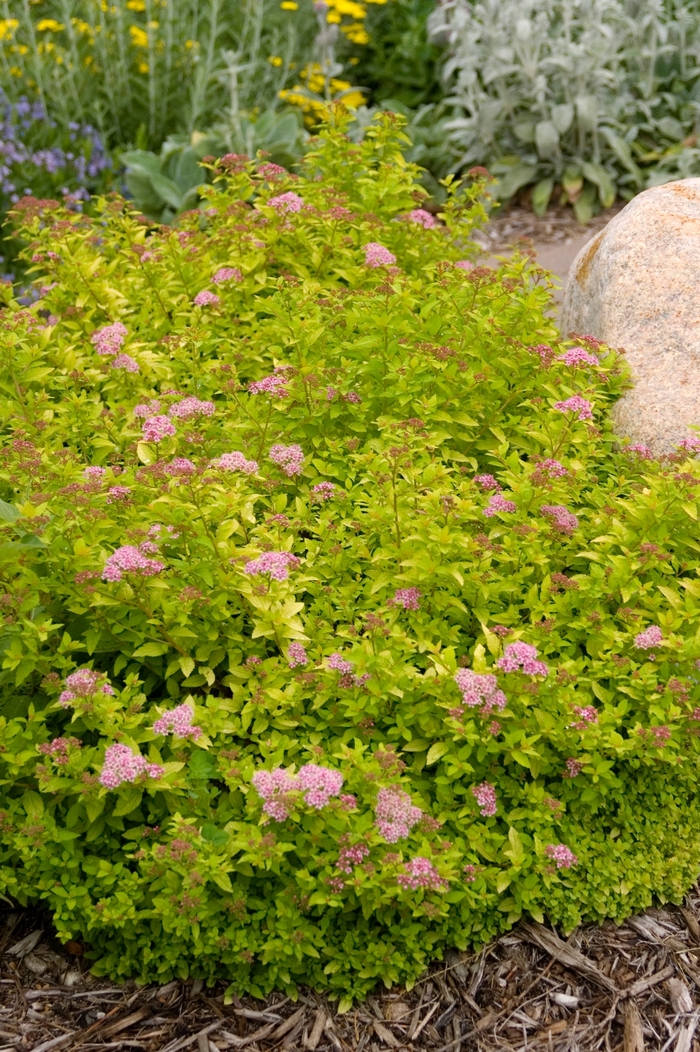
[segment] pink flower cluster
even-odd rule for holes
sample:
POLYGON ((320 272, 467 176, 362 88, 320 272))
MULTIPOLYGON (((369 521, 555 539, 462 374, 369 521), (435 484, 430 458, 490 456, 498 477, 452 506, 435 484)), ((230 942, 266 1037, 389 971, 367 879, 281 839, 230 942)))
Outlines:
POLYGON ((79 738, 72 737, 68 738, 58 737, 49 742, 43 743, 37 746, 39 752, 43 755, 48 756, 54 760, 58 766, 63 766, 67 764, 69 759, 69 754, 71 749, 78 749, 82 747, 82 743, 79 738))
POLYGON ((289 645, 288 652, 288 661, 290 669, 299 666, 305 666, 308 662, 308 657, 304 647, 299 642, 294 642, 289 645))
POLYGON ((575 395, 566 400, 555 403, 553 408, 563 413, 575 413, 579 420, 587 420, 592 419, 592 407, 589 401, 578 395, 575 395))
POLYGON ((156 400, 153 400, 149 403, 143 403, 136 405, 133 411, 135 417, 140 418, 146 418, 158 414, 160 410, 160 402, 156 400))
POLYGON ((370 854, 369 848, 365 844, 360 843, 350 846, 344 846, 341 850, 336 865, 339 870, 347 874, 351 874, 354 866, 361 864, 370 854))
POLYGON ((566 770, 563 774, 563 778, 576 778, 581 772, 583 768, 583 763, 573 758, 568 758, 565 763, 566 770))
POLYGON ((426 858, 417 856, 405 864, 404 872, 398 876, 397 881, 400 886, 407 890, 416 890, 420 888, 436 891, 447 891, 448 883, 442 878, 434 865, 426 858))
POLYGON ((98 354, 104 356, 110 356, 118 354, 120 349, 128 332, 127 328, 120 322, 116 322, 97 330, 92 334, 91 341, 98 354))
POLYGON ((331 482, 325 481, 315 485, 311 488, 312 500, 325 502, 331 499, 335 496, 336 486, 331 482))
POLYGON ((489 518, 495 516, 498 512, 509 513, 514 513, 517 509, 515 502, 506 499, 500 493, 496 493, 490 499, 489 505, 483 510, 483 515, 489 518))
POLYGON ((433 215, 425 209, 417 208, 408 213, 405 217, 406 220, 417 224, 426 229, 430 229, 438 226, 437 221, 433 215))
POLYGON ((277 211, 283 214, 300 212, 304 205, 303 198, 291 190, 287 192, 270 198, 267 203, 277 211))
POLYGON ((583 730, 589 725, 598 723, 598 710, 593 706, 575 706, 573 710, 575 714, 579 717, 578 721, 571 724, 571 728, 577 730, 583 730))
POLYGON ((169 411, 169 416, 176 419, 187 420, 201 416, 210 416, 214 414, 215 410, 215 406, 213 402, 205 400, 201 400, 192 396, 188 396, 181 401, 172 405, 169 411))
POLYGON ((556 869, 568 869, 578 864, 578 858, 566 845, 560 844, 555 845, 549 845, 545 847, 545 855, 556 863, 556 869))
POLYGON ((583 348, 579 347, 575 347, 568 350, 563 354, 558 356, 558 360, 563 362, 568 366, 575 366, 581 364, 595 365, 596 366, 600 364, 599 360, 596 356, 591 354, 583 348))
POLYGON ((473 481, 484 491, 488 491, 492 490, 499 491, 501 488, 500 484, 492 474, 481 474, 474 477, 473 481))
POLYGON ((549 520, 552 527, 559 532, 569 536, 573 534, 574 530, 578 528, 579 522, 577 516, 571 512, 563 505, 546 505, 541 507, 541 513, 549 520))
POLYGON ((220 297, 214 293, 207 289, 201 291, 195 296, 193 301, 195 306, 215 306, 220 304, 220 297))
POLYGON ((402 790, 396 787, 380 789, 375 807, 375 816, 376 824, 379 834, 389 843, 394 843, 403 838, 408 837, 412 828, 420 822, 423 817, 422 810, 412 804, 410 796, 402 790))
POLYGON ((487 817, 495 815, 497 810, 497 795, 494 786, 487 782, 484 782, 477 786, 473 786, 471 791, 476 800, 479 807, 481 815, 487 817))
POLYGON ((306 805, 319 810, 327 805, 332 797, 338 796, 344 780, 340 772, 313 764, 308 764, 300 768, 296 778, 280 767, 272 771, 260 770, 253 775, 252 784, 258 794, 264 801, 263 812, 277 821, 283 821, 288 817, 293 806, 293 801, 289 794, 295 791, 302 791, 306 805))
POLYGON ((122 353, 115 357, 111 363, 111 368, 116 369, 120 369, 133 374, 138 373, 140 370, 138 363, 130 356, 124 353, 122 353))
POLYGON ((104 467, 94 466, 88 466, 83 471, 83 476, 87 479, 93 481, 97 481, 103 478, 106 473, 106 469, 104 467))
POLYGON ((190 737, 197 739, 202 733, 201 727, 192 725, 193 711, 189 704, 183 703, 172 710, 166 711, 153 725, 153 732, 159 735, 165 735, 172 733, 177 737, 183 738, 190 737))
POLYGON ((109 789, 115 789, 125 782, 132 783, 142 774, 152 778, 160 778, 165 770, 159 765, 150 763, 139 753, 134 754, 128 746, 121 744, 113 744, 106 749, 103 767, 99 777, 100 784, 109 789))
POLYGON ((548 667, 544 662, 537 660, 538 651, 535 646, 520 641, 506 645, 503 656, 496 663, 498 668, 505 672, 513 672, 521 669, 525 675, 541 675, 546 676, 548 672, 548 667))
POLYGON ((561 478, 566 476, 570 473, 558 460, 551 458, 545 458, 537 464, 535 473, 540 473, 550 478, 561 478))
POLYGON ((117 548, 107 560, 102 575, 103 580, 109 582, 120 582, 124 573, 138 573, 146 577, 156 575, 165 569, 165 565, 160 561, 148 558, 135 546, 128 545, 117 548))
POLYGON ((245 565, 244 572, 252 576, 261 575, 268 575, 275 580, 282 581, 288 578, 290 568, 295 569, 300 563, 299 558, 288 552, 277 552, 271 551, 263 553, 258 559, 248 561, 245 565))
POLYGON ((168 437, 176 435, 176 429, 169 417, 164 415, 157 415, 147 418, 144 422, 142 428, 143 436, 145 441, 159 442, 168 437))
POLYGON ((59 701, 62 706, 67 707, 69 703, 78 699, 92 697, 96 694, 114 695, 114 690, 110 684, 105 681, 105 675, 89 668, 83 668, 68 675, 65 680, 65 690, 59 695, 59 701))
POLYGON ((189 477, 195 474, 197 469, 194 463, 187 458, 181 457, 174 458, 167 466, 166 470, 169 475, 173 477, 189 477))
POLYGON ((386 265, 392 265, 396 263, 396 256, 379 243, 371 242, 364 245, 365 255, 365 265, 371 268, 375 268, 386 265))
POLYGON ((328 804, 331 798, 339 795, 344 779, 340 772, 314 764, 306 764, 299 771, 297 778, 297 784, 304 792, 304 801, 310 807, 320 810, 328 804))
POLYGON ((298 444, 294 444, 287 446, 280 444, 276 444, 271 447, 269 454, 270 459, 280 467, 287 476, 291 477, 301 473, 303 469, 304 461, 304 452, 298 444))
POLYGON ((507 703, 506 695, 499 689, 496 676, 491 674, 479 674, 469 669, 459 669, 455 674, 454 679, 462 693, 463 704, 470 708, 481 706, 480 713, 485 716, 491 714, 494 709, 502 712, 507 703))
POLYGON ((327 667, 331 670, 340 672, 339 686, 346 688, 361 687, 370 678, 370 674, 366 673, 360 676, 354 675, 354 666, 351 662, 343 658, 341 654, 337 652, 330 655, 327 660, 327 667))
POLYGON ((650 460, 654 459, 654 455, 651 449, 646 445, 639 443, 635 443, 624 447, 623 452, 629 454, 636 456, 639 460, 650 460))
POLYGON ((397 589, 393 598, 388 601, 388 605, 402 606, 404 610, 409 610, 416 611, 420 609, 420 599, 422 594, 420 590, 415 587, 407 588, 397 589))
POLYGON ((259 466, 257 461, 253 460, 247 460, 243 454, 239 452, 232 452, 234 453, 223 454, 218 460, 214 462, 214 466, 227 471, 241 471, 246 474, 253 474, 257 472, 259 466))
POLYGON ((678 448, 690 453, 696 453, 700 452, 700 436, 693 435, 684 439, 679 443, 678 448))
POLYGON ((130 487, 124 486, 113 486, 108 491, 106 502, 108 504, 124 502, 130 498, 131 492, 130 487))
POLYGON ((213 284, 221 284, 233 280, 239 282, 243 280, 242 272, 238 268, 232 267, 224 267, 217 270, 211 279, 213 284))
POLYGON ((661 629, 657 626, 653 625, 636 635, 634 642, 635 649, 648 650, 663 643, 663 635, 661 629))
POLYGON ((289 382, 290 378, 287 367, 276 368, 273 373, 265 377, 258 381, 251 382, 248 387, 249 394, 268 394, 272 397, 281 398, 288 397, 289 393, 285 385, 289 382))

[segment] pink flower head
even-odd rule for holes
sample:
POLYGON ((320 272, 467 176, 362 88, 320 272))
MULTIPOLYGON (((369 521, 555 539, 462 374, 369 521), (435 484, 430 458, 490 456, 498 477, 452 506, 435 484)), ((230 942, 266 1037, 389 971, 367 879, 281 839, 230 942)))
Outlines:
POLYGON ((355 794, 341 794, 339 798, 339 802, 343 810, 353 810, 357 808, 357 800, 355 794))
POLYGON ((277 821, 284 821, 289 815, 293 806, 289 794, 296 789, 296 781, 288 772, 281 768, 277 768, 272 771, 260 770, 253 775, 252 784, 257 793, 264 801, 263 812, 277 821))
POLYGON ((565 763, 566 769, 562 777, 571 779, 576 778, 581 772, 584 765, 579 761, 573 758, 568 758, 565 763))
POLYGON ((59 702, 63 707, 67 707, 69 703, 80 698, 91 698, 97 694, 114 695, 114 689, 106 680, 105 675, 92 669, 84 668, 76 671, 68 675, 65 680, 65 690, 59 695, 59 702))
POLYGON ((437 221, 431 213, 421 208, 417 208, 408 213, 404 218, 408 221, 419 225, 426 229, 430 229, 438 226, 437 221))
POLYGON ((696 453, 700 452, 700 436, 693 435, 684 439, 678 444, 678 448, 682 449, 689 453, 696 453))
POLYGON ((189 704, 183 703, 172 710, 166 711, 153 725, 154 734, 165 735, 172 733, 177 737, 183 738, 190 737, 196 739, 201 735, 202 731, 200 727, 192 725, 193 711, 189 704))
POLYGON ((546 505, 541 507, 541 512, 550 522, 551 526, 559 532, 571 536, 576 528, 577 529, 579 524, 577 516, 570 512, 565 506, 559 505, 550 506, 546 505))
POLYGON ((474 477, 473 481, 484 491, 500 491, 501 487, 500 484, 492 474, 481 474, 474 477))
POLYGON ((135 417, 140 418, 147 418, 158 414, 160 410, 160 402, 156 400, 153 400, 149 403, 143 403, 136 405, 133 411, 135 417))
POLYGON ((240 471, 246 474, 255 474, 258 470, 258 463, 254 460, 247 460, 243 454, 239 452, 232 452, 234 453, 223 454, 218 460, 213 462, 214 466, 226 471, 240 471))
POLYGON ((267 204, 274 208, 276 211, 282 214, 300 212, 304 205, 303 198, 291 190, 287 192, 273 197, 268 200, 267 204))
POLYGON ((258 172, 263 178, 268 179, 286 175, 287 173, 285 168, 271 162, 265 162, 258 167, 258 172))
POLYGON ((299 771, 297 779, 298 786, 304 791, 304 800, 307 805, 319 810, 326 806, 332 797, 338 796, 345 780, 340 772, 313 764, 305 764, 299 771))
POLYGON ((159 442, 166 438, 176 434, 176 429, 173 423, 167 416, 161 415, 148 417, 144 422, 142 428, 143 436, 145 441, 159 442))
POLYGON ((288 661, 290 669, 299 666, 305 666, 308 662, 308 657, 304 647, 299 642, 294 642, 289 645, 288 652, 288 661))
POLYGON ((331 482, 325 481, 315 485, 311 488, 312 500, 319 502, 324 502, 330 500, 335 496, 336 486, 331 482))
POLYGON ((108 504, 124 502, 129 500, 131 493, 130 487, 124 486, 112 486, 108 491, 106 501, 108 504))
POLYGON ((128 332, 127 328, 121 322, 116 322, 95 331, 91 337, 91 341, 98 354, 104 356, 110 356, 118 354, 128 332))
POLYGON ((550 845, 545 847, 545 855, 554 861, 557 869, 568 869, 578 864, 578 858, 568 847, 562 844, 550 845))
POLYGON ((454 265, 455 267, 466 271, 474 269, 475 265, 474 263, 468 260, 459 260, 454 265))
POLYGON ((479 674, 470 669, 458 669, 454 677, 455 681, 462 692, 462 703, 471 709, 481 705, 480 713, 485 716, 490 715, 494 710, 501 711, 506 707, 507 701, 504 693, 499 689, 496 676, 491 674, 479 674))
POLYGON ((476 800, 479 807, 481 815, 487 817, 495 815, 497 810, 497 795, 494 786, 487 782, 485 782, 477 786, 473 786, 471 791, 476 800))
POLYGON ((285 385, 288 383, 291 378, 288 374, 288 367, 276 368, 273 373, 265 377, 258 381, 251 382, 248 387, 249 394, 268 394, 273 397, 279 398, 288 397, 289 393, 285 385))
POLYGON ((537 660, 538 651, 535 646, 519 641, 514 643, 506 645, 503 656, 496 663, 498 668, 508 673, 521 669, 525 675, 540 675, 547 676, 548 668, 544 662, 537 660))
POLYGON ((145 577, 153 576, 166 568, 162 562, 145 557, 139 549, 130 545, 117 548, 107 560, 102 575, 103 580, 109 582, 120 582, 124 573, 137 573, 145 577))
POLYGON ((269 456, 272 461, 282 468, 285 474, 291 477, 302 472, 304 463, 304 454, 302 449, 298 444, 294 444, 287 446, 280 444, 276 444, 270 449, 269 456))
POLYGON ((140 370, 138 363, 129 355, 123 353, 115 357, 111 363, 111 368, 116 369, 120 369, 130 373, 138 373, 140 370))
POLYGON ((125 782, 132 783, 141 775, 153 778, 160 778, 165 770, 159 765, 150 763, 139 753, 133 753, 128 746, 121 744, 113 744, 106 749, 103 767, 99 777, 100 784, 109 789, 115 789, 125 782))
POLYGON ((376 268, 385 265, 392 265, 396 263, 396 256, 379 243, 371 242, 364 246, 365 254, 365 265, 371 268, 376 268))
POLYGON ((540 344, 529 348, 530 352, 537 354, 543 367, 549 366, 553 361, 555 356, 554 351, 550 345, 540 344))
POLYGON ((634 443, 623 448, 622 452, 627 454, 636 456, 639 460, 650 460, 654 459, 654 455, 651 449, 646 445, 639 443, 634 443))
POLYGON ((558 460, 551 458, 545 458, 537 463, 535 474, 540 474, 550 478, 560 478, 568 476, 569 472, 558 460))
POLYGON ((418 856, 406 863, 403 873, 398 876, 397 881, 400 886, 406 890, 416 890, 422 888, 434 891, 447 891, 448 883, 442 878, 434 865, 426 858, 418 856))
POLYGON ((342 674, 348 674, 352 673, 354 667, 352 663, 344 659, 340 653, 337 652, 330 655, 327 659, 327 667, 331 670, 340 672, 342 674))
POLYGON ((340 871, 350 875, 353 871, 354 866, 361 864, 370 854, 369 848, 365 844, 360 843, 350 846, 345 846, 340 850, 336 866, 340 871))
POLYGON ((566 400, 555 403, 553 408, 563 413, 575 413, 579 420, 587 420, 592 419, 592 407, 590 402, 578 395, 575 395, 566 400))
POLYGON ((212 401, 202 400, 192 396, 185 398, 181 401, 172 405, 169 411, 169 416, 176 419, 187 420, 201 416, 213 416, 216 407, 212 401))
POLYGON ((288 552, 275 552, 271 551, 263 553, 258 559, 248 561, 245 565, 244 571, 251 576, 260 575, 268 575, 275 580, 282 581, 288 578, 290 568, 295 569, 300 563, 299 558, 288 552))
POLYGON ((599 359, 581 347, 575 347, 568 350, 563 354, 558 356, 558 360, 563 362, 568 366, 575 366, 581 364, 595 365, 596 366, 600 364, 599 359))
POLYGON ((489 505, 483 511, 483 515, 489 518, 494 516, 498 513, 514 513, 518 510, 515 502, 505 499, 500 493, 496 493, 490 499, 489 505))
POLYGON ((359 404, 363 401, 361 397, 356 391, 351 391, 342 396, 345 401, 352 404, 359 404))
POLYGON ((636 635, 634 642, 635 649, 648 650, 659 645, 663 642, 663 635, 661 630, 658 626, 652 625, 645 630, 636 635))
POLYGON ((202 307, 207 306, 217 306, 220 302, 220 297, 209 290, 206 289, 201 291, 195 296, 193 301, 194 305, 202 307))
POLYGON ((380 789, 375 807, 376 826, 380 835, 389 843, 395 843, 409 835, 412 828, 420 822, 423 817, 423 811, 412 804, 410 796, 405 792, 396 787, 380 789))
POLYGON ((213 284, 221 284, 230 281, 234 281, 239 282, 243 280, 242 272, 238 268, 232 267, 224 267, 217 270, 211 279, 213 284))
POLYGON ((166 470, 169 475, 173 477, 189 477, 195 474, 197 469, 194 463, 187 458, 178 457, 173 459, 167 466, 166 470))
POLYGON ((589 725, 598 723, 598 710, 593 706, 575 706, 573 710, 575 714, 579 717, 579 721, 575 722, 571 724, 572 729, 583 730, 589 725))
POLYGON ((416 611, 420 609, 420 599, 422 594, 420 590, 414 586, 410 588, 396 589, 393 599, 389 600, 389 605, 401 606, 405 610, 409 610, 416 611))
POLYGON ((94 466, 88 466, 83 471, 83 476, 90 481, 97 481, 103 478, 106 473, 106 469, 104 467, 94 466))

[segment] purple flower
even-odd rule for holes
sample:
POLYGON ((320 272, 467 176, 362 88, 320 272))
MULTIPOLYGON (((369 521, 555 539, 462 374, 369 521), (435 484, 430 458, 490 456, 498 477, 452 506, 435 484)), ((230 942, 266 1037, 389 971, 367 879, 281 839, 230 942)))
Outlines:
POLYGON ((144 440, 147 441, 159 442, 168 437, 176 435, 176 429, 171 420, 167 416, 161 415, 153 416, 145 420, 142 428, 144 440))
POLYGON ((553 506, 542 506, 540 510, 545 517, 549 520, 551 524, 557 531, 570 536, 577 529, 579 524, 577 516, 570 512, 566 507, 559 505, 553 506))
POLYGON ((139 753, 134 754, 128 746, 121 744, 115 744, 108 747, 106 751, 102 770, 99 777, 100 784, 109 789, 115 789, 125 782, 132 783, 142 774, 152 778, 160 778, 165 770, 159 765, 150 763, 139 753))
POLYGON ((270 198, 267 203, 277 211, 282 214, 300 212, 304 204, 303 200, 299 195, 292 191, 287 192, 270 198))
POLYGON ((585 420, 592 419, 592 407, 590 402, 578 395, 575 395, 566 400, 555 403, 553 408, 563 413, 575 413, 580 420, 585 420))
POLYGON ((416 890, 420 888, 435 891, 446 891, 448 887, 448 882, 442 878, 434 865, 426 858, 417 856, 405 864, 404 872, 398 876, 397 881, 400 886, 407 890, 416 890))
POLYGON ((131 493, 130 487, 124 486, 113 486, 108 491, 106 502, 109 504, 128 501, 130 497, 131 493))
POLYGON ((111 363, 111 368, 116 369, 121 369, 130 373, 138 373, 140 370, 138 363, 129 355, 123 353, 115 357, 111 363))
POLYGON ((305 764, 299 771, 297 779, 298 786, 304 791, 304 800, 307 805, 319 810, 326 806, 332 797, 336 796, 340 793, 344 780, 343 776, 339 772, 313 764, 305 764))
POLYGON ((250 575, 258 575, 267 574, 273 579, 281 581, 287 579, 289 574, 289 568, 296 568, 300 562, 299 558, 288 552, 275 552, 271 551, 263 553, 260 557, 245 564, 244 571, 250 575))
POLYGON ((315 485, 311 488, 312 500, 323 502, 330 500, 334 497, 336 488, 332 482, 325 481, 315 485))
POLYGON ((288 374, 288 367, 276 368, 273 373, 265 377, 258 381, 251 382, 248 387, 249 394, 268 394, 276 398, 288 397, 288 392, 285 386, 291 378, 288 374))
POLYGON ((243 280, 242 272, 237 267, 224 267, 217 270, 211 279, 213 284, 221 284, 232 280, 238 282, 243 280))
POLYGON ((494 709, 502 712, 507 703, 506 695, 498 688, 498 682, 496 676, 492 674, 479 674, 470 669, 459 669, 454 676, 455 681, 462 692, 462 703, 471 709, 481 705, 480 714, 486 716, 490 715, 494 709))
POLYGON ((600 363, 598 358, 581 347, 575 347, 568 350, 563 354, 558 356, 558 360, 563 362, 568 366, 575 366, 581 364, 586 364, 598 366, 600 363))
POLYGON ((507 673, 521 669, 525 675, 548 675, 548 668, 546 664, 538 660, 538 651, 535 646, 519 641, 505 647, 504 654, 496 663, 498 668, 507 673))
POLYGON ((205 400, 201 400, 193 396, 189 396, 179 402, 173 404, 169 411, 169 417, 177 419, 188 420, 200 416, 210 416, 214 414, 216 408, 213 402, 205 400))
POLYGON ((568 758, 565 763, 566 769, 562 777, 571 779, 576 778, 583 768, 583 763, 573 758, 568 758))
POLYGON ((455 267, 466 271, 474 269, 475 265, 474 263, 468 260, 461 260, 454 263, 455 267))
POLYGON ((570 868, 578 864, 578 858, 568 847, 562 844, 548 845, 545 848, 545 855, 554 861, 557 869, 563 869, 570 868))
POLYGON ((700 437, 693 435, 684 439, 679 443, 678 448, 690 453, 696 453, 700 452, 700 437))
POLYGON ((515 513, 517 509, 515 502, 506 499, 498 493, 493 495, 490 499, 489 505, 483 511, 483 515, 490 518, 500 512, 505 513, 515 513))
POLYGON ((83 476, 92 481, 97 481, 103 478, 106 473, 106 469, 104 467, 96 466, 88 466, 83 471, 83 476))
POLYGON ((420 208, 411 210, 404 218, 408 221, 415 223, 426 229, 430 229, 438 226, 437 221, 431 213, 423 209, 420 208))
POLYGON ((189 736, 195 739, 201 735, 202 731, 200 727, 192 725, 193 711, 187 703, 183 703, 172 710, 166 711, 153 725, 154 734, 163 735, 173 733, 176 737, 185 738, 189 736))
POLYGON ((473 481, 477 485, 484 491, 500 491, 501 487, 500 484, 492 474, 481 474, 474 477, 473 481))
POLYGON ((345 846, 340 850, 338 859, 335 867, 346 874, 352 874, 354 866, 361 864, 370 854, 369 848, 364 844, 360 843, 349 846, 345 846))
MULTIPOLYGON (((654 459, 654 455, 651 449, 646 445, 639 443, 634 443, 623 448, 622 452, 627 454, 636 456, 639 460, 650 460, 654 459)), ((700 450, 700 442, 698 447, 700 450)))
POLYGON ((226 471, 241 471, 247 474, 253 474, 258 471, 259 464, 254 460, 247 460, 243 454, 239 452, 224 454, 217 460, 213 462, 213 466, 226 471))
POLYGON ((67 707, 69 703, 79 698, 90 698, 99 693, 107 695, 114 695, 114 690, 103 674, 91 669, 85 668, 76 671, 68 675, 65 680, 65 690, 59 695, 59 702, 63 707, 67 707))
POLYGON ((220 297, 206 289, 199 292, 194 298, 193 303, 197 306, 217 306, 220 302, 220 297))
POLYGON ((107 356, 116 355, 120 349, 128 332, 127 328, 121 322, 116 322, 93 332, 91 337, 91 341, 99 355, 107 356))
POLYGON ((390 605, 402 606, 404 610, 409 610, 416 611, 420 609, 420 598, 422 594, 420 590, 414 586, 413 588, 397 589, 393 598, 387 602, 390 605))
POLYGON ((652 625, 645 630, 636 635, 634 642, 635 648, 644 650, 648 650, 659 645, 663 642, 663 635, 661 630, 658 626, 652 625))
POLYGON ((120 582, 124 573, 137 573, 146 577, 156 575, 165 569, 165 565, 159 561, 148 558, 136 547, 128 545, 117 548, 107 560, 102 573, 102 580, 109 582, 120 582))
POLYGON ((371 242, 364 246, 365 254, 365 265, 371 268, 376 268, 385 265, 391 265, 396 263, 396 256, 379 243, 371 242))
POLYGON ((479 807, 481 815, 487 817, 495 815, 497 810, 497 795, 494 786, 487 782, 485 782, 477 786, 472 787, 471 791, 476 800, 479 807))
POLYGON ((304 454, 302 449, 298 444, 294 444, 287 446, 280 444, 276 444, 270 449, 269 456, 272 461, 282 468, 285 474, 291 477, 301 473, 303 469, 304 459, 304 454))
POLYGON ((288 652, 288 661, 290 669, 299 666, 305 666, 308 662, 308 656, 303 646, 299 642, 294 642, 289 645, 288 652))
POLYGON ((160 402, 156 400, 152 400, 149 404, 142 403, 135 406, 133 412, 135 417, 140 418, 147 418, 156 415, 160 412, 160 402))
POLYGON ((330 655, 327 660, 327 667, 331 670, 340 672, 342 674, 349 674, 353 672, 354 667, 352 663, 343 658, 341 654, 337 652, 330 655))
POLYGON ((421 809, 413 805, 410 796, 405 792, 395 787, 380 789, 375 807, 375 814, 376 824, 379 834, 389 843, 395 843, 399 840, 409 836, 411 829, 424 817, 421 809))
POLYGON ((252 778, 252 785, 264 802, 263 811, 276 821, 283 821, 289 816, 292 806, 289 795, 296 787, 296 781, 288 772, 281 768, 277 768, 273 771, 261 770, 255 773, 252 778))
POLYGON ((173 477, 189 477, 195 474, 197 469, 194 463, 187 458, 179 457, 173 459, 166 468, 167 473, 173 477))

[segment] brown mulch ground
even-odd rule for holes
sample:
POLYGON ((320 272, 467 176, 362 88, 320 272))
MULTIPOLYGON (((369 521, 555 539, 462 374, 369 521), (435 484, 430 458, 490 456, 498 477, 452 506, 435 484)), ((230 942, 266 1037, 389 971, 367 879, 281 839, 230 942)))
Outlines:
POLYGON ((43 915, 27 911, 0 915, 0 1051, 55 1052, 140 1049, 149 1052, 214 1052, 245 1048, 253 1052, 316 1050, 320 1052, 379 1052, 395 1049, 466 1052, 700 1052, 700 887, 678 908, 653 909, 618 928, 611 924, 583 927, 564 940, 546 926, 522 924, 476 954, 451 954, 427 974, 409 994, 402 989, 378 992, 341 1017, 323 997, 304 990, 296 1002, 277 994, 262 1002, 245 997, 223 1005, 223 987, 207 990, 198 982, 172 982, 160 987, 121 986, 91 977, 79 944, 69 944, 73 957, 55 943, 43 915))
POLYGON ((620 201, 591 219, 585 226, 577 222, 572 208, 556 206, 549 209, 544 217, 539 217, 527 208, 520 205, 510 205, 494 212, 487 227, 483 231, 479 231, 475 238, 488 252, 501 252, 523 239, 528 239, 539 245, 557 244, 578 239, 591 231, 596 232, 604 227, 624 206, 625 202, 620 201))

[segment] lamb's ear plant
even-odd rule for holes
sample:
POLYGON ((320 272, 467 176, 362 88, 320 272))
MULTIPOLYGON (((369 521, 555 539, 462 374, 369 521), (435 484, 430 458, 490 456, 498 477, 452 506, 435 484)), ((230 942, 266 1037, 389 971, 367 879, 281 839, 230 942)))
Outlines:
POLYGON ((484 215, 485 178, 451 184, 440 222, 423 209, 417 171, 402 160, 400 120, 384 114, 358 146, 346 138, 348 115, 338 112, 307 155, 301 176, 232 155, 215 164, 205 206, 168 228, 146 223, 118 196, 103 199, 93 220, 45 202, 24 202, 18 220, 42 297, 24 310, 6 289, 0 329, 2 705, 0 723, 0 894, 51 909, 60 939, 82 938, 97 973, 161 982, 173 976, 230 977, 233 992, 295 991, 301 981, 326 990, 345 1008, 377 983, 412 982, 446 947, 481 944, 525 915, 571 929, 583 919, 621 918, 656 901, 681 899, 700 864, 700 809, 698 805, 700 609, 696 443, 659 463, 641 446, 621 450, 608 424, 609 409, 627 381, 621 359, 588 337, 561 342, 550 319, 549 281, 527 258, 516 257, 496 270, 474 264, 469 234, 484 215))

